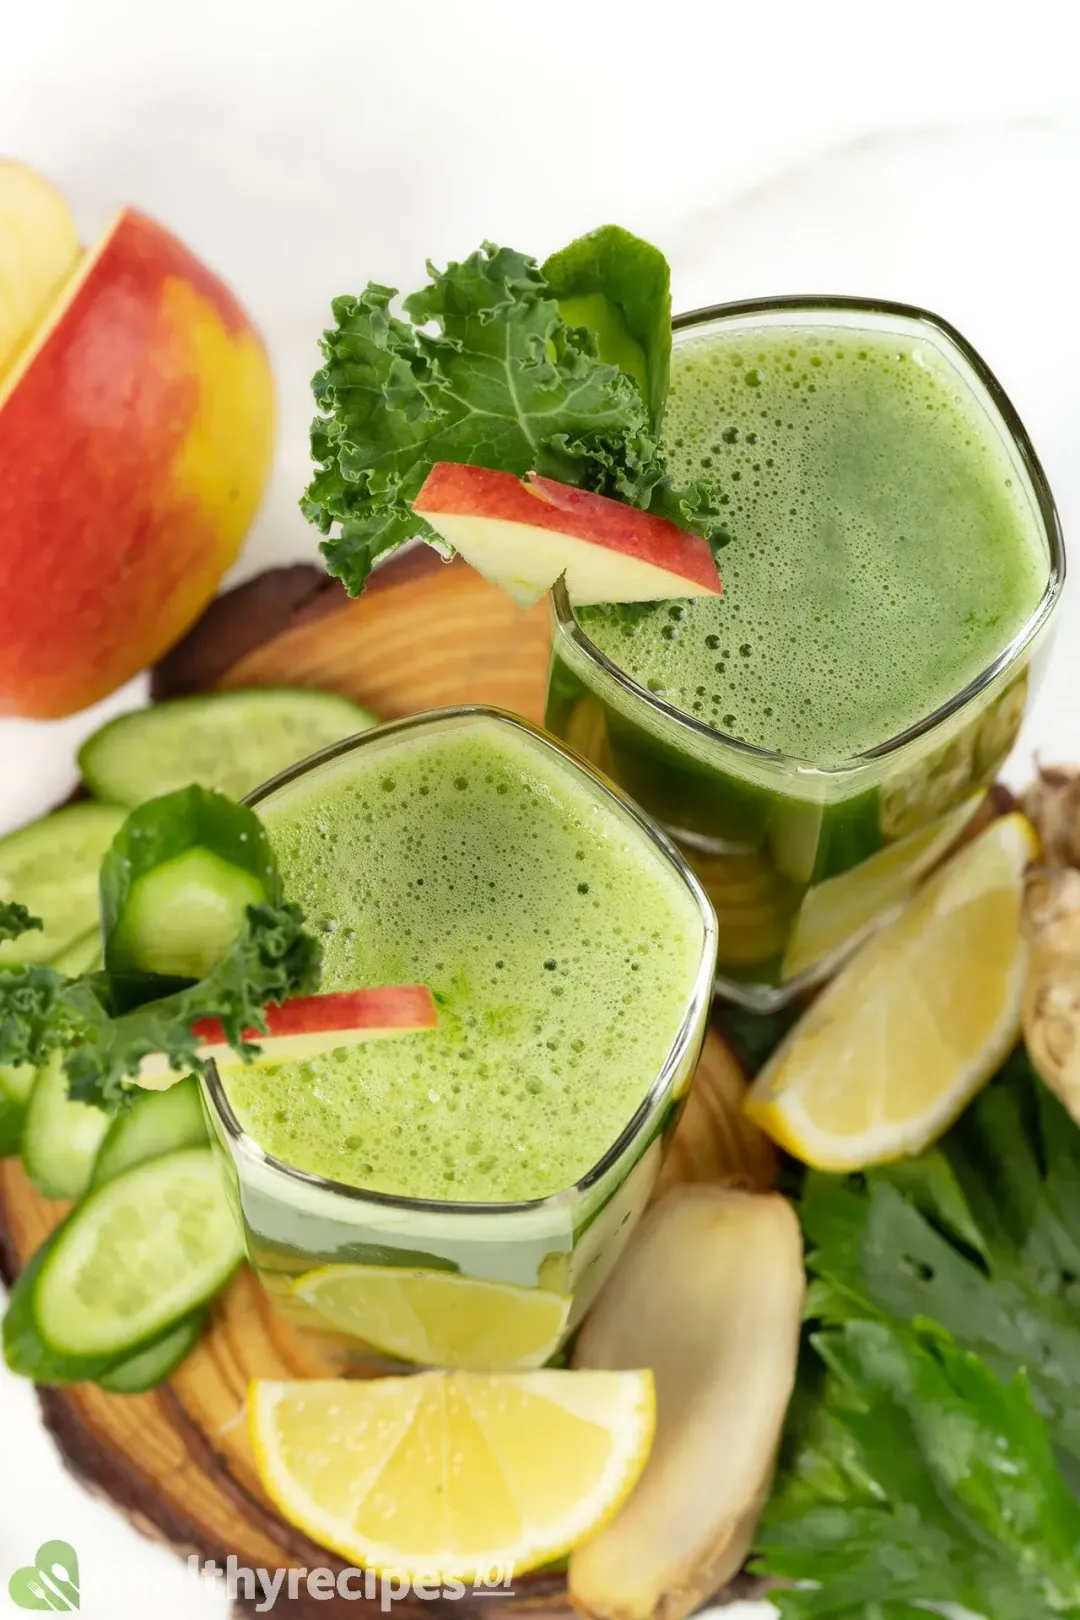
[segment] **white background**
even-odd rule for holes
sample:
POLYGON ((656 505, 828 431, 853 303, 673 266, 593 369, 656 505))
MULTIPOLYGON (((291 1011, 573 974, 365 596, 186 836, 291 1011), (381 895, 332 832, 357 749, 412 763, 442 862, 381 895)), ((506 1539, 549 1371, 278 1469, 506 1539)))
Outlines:
MULTIPOLYGON (((268 336, 281 387, 281 436, 275 484, 238 573, 314 554, 314 543, 294 505, 306 477, 307 384, 331 296, 373 279, 417 286, 425 257, 461 256, 486 236, 543 255, 582 230, 612 218, 660 242, 673 264, 676 307, 769 291, 840 291, 890 296, 939 308, 976 342, 1011 392, 1043 455, 1069 533, 1080 507, 1080 325, 1075 318, 1080 187, 1070 6, 1029 0, 1022 6, 918 0, 885 9, 857 0, 632 3, 550 0, 542 7, 482 1, 187 0, 0 0, 0 152, 36 163, 65 189, 88 238, 125 201, 158 215, 231 280, 268 336)), ((188 1617, 200 1607, 180 1566, 68 1481, 38 1424, 32 1391, 0 1372, 0 1615, 5 1614, 7 1575, 47 1537, 66 1537, 81 1551, 85 1612, 133 1620, 147 1609, 188 1617)), ((47 727, 0 721, 0 831, 43 809, 72 784, 72 748, 106 710, 47 727)), ((1048 757, 1080 757, 1080 610, 1067 598, 1055 663, 1011 772, 1022 781, 1035 745, 1048 757)), ((138 701, 138 684, 107 711, 138 701)))

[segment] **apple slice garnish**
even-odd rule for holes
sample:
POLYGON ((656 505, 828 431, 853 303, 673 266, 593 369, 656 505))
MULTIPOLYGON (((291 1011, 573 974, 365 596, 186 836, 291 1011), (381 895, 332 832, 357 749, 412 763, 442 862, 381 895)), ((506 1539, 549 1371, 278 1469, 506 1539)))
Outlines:
POLYGON ((563 575, 572 605, 660 600, 719 594, 722 588, 708 542, 671 521, 616 500, 578 489, 534 473, 525 477, 473 465, 443 462, 434 465, 413 504, 413 510, 487 579, 503 587, 523 607, 533 606, 563 575))
MULTIPOLYGON (((375 1040, 433 1029, 437 1023, 437 1010, 430 990, 424 985, 368 988, 296 998, 266 1009, 267 1033, 252 1029, 244 1030, 244 1039, 258 1044, 262 1051, 255 1061, 260 1064, 303 1061, 331 1050, 375 1040)), ((200 1058, 214 1060, 220 1068, 244 1062, 230 1047, 220 1020, 203 1018, 192 1025, 200 1058)), ((182 1071, 171 1069, 164 1053, 152 1053, 143 1058, 136 1083, 146 1090, 165 1090, 185 1077, 182 1071)))

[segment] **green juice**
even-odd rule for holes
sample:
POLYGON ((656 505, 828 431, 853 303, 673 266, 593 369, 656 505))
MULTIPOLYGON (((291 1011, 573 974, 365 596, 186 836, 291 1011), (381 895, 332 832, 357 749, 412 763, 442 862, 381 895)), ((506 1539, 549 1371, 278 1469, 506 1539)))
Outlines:
POLYGON ((1060 543, 1046 482, 1006 401, 982 362, 929 316, 850 301, 821 306, 794 301, 706 313, 676 332, 663 437, 676 480, 708 474, 719 484, 729 543, 718 553, 723 595, 624 609, 571 609, 560 599, 545 724, 613 777, 681 843, 716 908, 720 987, 745 1005, 767 1011, 826 974, 950 846, 1013 745, 1029 695, 1033 658, 1060 581, 1060 543))
POLYGON ((367 1191, 451 1202, 535 1200, 571 1187, 604 1156, 639 1108, 677 1040, 699 972, 704 923, 692 889, 636 824, 615 811, 603 790, 527 731, 487 716, 465 726, 413 731, 361 748, 271 794, 258 807, 275 849, 288 897, 299 902, 325 945, 324 990, 421 982, 431 987, 439 1006, 438 1030, 365 1044, 299 1064, 228 1070, 223 1076, 230 1103, 248 1136, 285 1164, 367 1191))
POLYGON ((626 625, 604 614, 582 614, 590 639, 631 678, 685 713, 730 736, 822 766, 832 766, 884 743, 935 710, 990 665, 1030 617, 1045 587, 1048 566, 1039 521, 1004 438, 985 407, 942 351, 917 337, 870 330, 832 330, 823 325, 732 331, 692 339, 675 348, 664 434, 672 470, 680 482, 708 470, 723 489, 731 541, 719 558, 724 596, 667 605, 626 625))

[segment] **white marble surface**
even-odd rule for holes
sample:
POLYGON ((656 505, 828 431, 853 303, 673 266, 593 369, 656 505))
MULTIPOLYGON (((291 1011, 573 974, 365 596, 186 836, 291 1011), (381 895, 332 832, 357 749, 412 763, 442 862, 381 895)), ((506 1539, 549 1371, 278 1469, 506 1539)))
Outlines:
MULTIPOLYGON (((1080 153, 1069 123, 1076 91, 1065 9, 1054 0, 1030 0, 1005 30, 992 12, 955 0, 911 0, 887 37, 864 0, 724 6, 668 0, 661 9, 632 0, 552 0, 539 14, 491 0, 415 0, 407 9, 343 0, 312 6, 247 0, 40 0, 29 8, 0 0, 0 151, 40 164, 64 186, 88 235, 124 200, 157 214, 232 279, 268 335, 282 389, 281 440, 274 486, 237 575, 315 551, 294 503, 306 475, 307 380, 330 296, 374 278, 415 285, 425 256, 459 255, 486 235, 542 253, 602 219, 615 218, 663 243, 672 261, 679 307, 759 292, 824 290, 874 293, 938 307, 975 340, 1009 388, 1043 455, 1069 532, 1080 509, 1080 327, 1074 317, 1080 153)), ((0 1370, 0 1614, 5 1613, 7 1576, 46 1536, 70 1539, 82 1555, 84 1613, 136 1620, 149 1605, 164 1616, 225 1612, 221 1595, 197 1594, 177 1561, 139 1537, 67 1479, 39 1425, 32 1392, 0 1370)), ((43 809, 71 784, 73 746, 101 720, 101 711, 43 727, 0 721, 0 831, 43 809)), ((1026 776, 1032 747, 1066 758, 1080 754, 1080 609, 1067 597, 1054 664, 1012 770, 1026 776)), ((107 708, 139 702, 139 682, 107 708)), ((732 1620, 770 1611, 742 1606, 724 1612, 732 1620)))

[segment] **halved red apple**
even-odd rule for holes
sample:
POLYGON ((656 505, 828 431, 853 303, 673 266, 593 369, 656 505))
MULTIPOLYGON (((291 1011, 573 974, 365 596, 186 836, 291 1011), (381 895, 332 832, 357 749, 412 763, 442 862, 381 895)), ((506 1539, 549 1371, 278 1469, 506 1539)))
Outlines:
POLYGON ((722 588, 709 544, 671 521, 616 500, 581 490, 533 473, 526 478, 478 466, 442 462, 433 467, 414 502, 413 510, 485 577, 506 589, 523 608, 534 605, 562 575, 573 605, 654 600, 719 594, 722 588))
MULTIPOLYGON (((257 1064, 304 1061, 325 1052, 378 1039, 429 1030, 437 1025, 437 1012, 431 992, 425 985, 368 988, 296 998, 266 1009, 267 1033, 245 1029, 244 1038, 259 1045, 261 1052, 257 1064)), ((203 1019, 192 1025, 201 1059, 213 1059, 221 1068, 244 1061, 230 1047, 219 1019, 203 1019)), ((164 1053, 154 1053, 143 1058, 136 1084, 145 1089, 165 1090, 183 1078, 183 1073, 170 1068, 164 1053)))
POLYGON ((82 256, 63 202, 40 177, 0 162, 0 712, 47 719, 66 715, 96 702, 164 653, 198 617, 236 556, 266 486, 274 446, 274 395, 268 357, 249 317, 228 288, 176 238, 136 210, 122 209, 97 244, 82 256))

